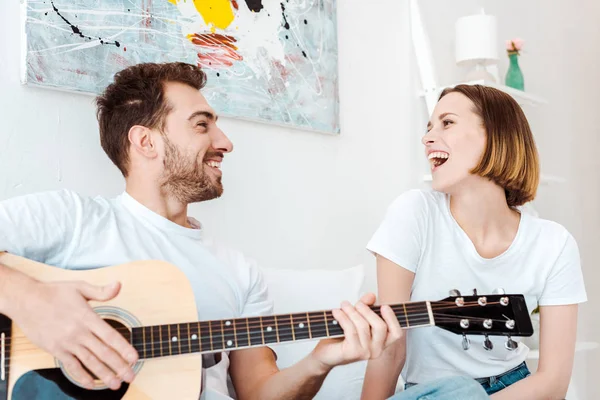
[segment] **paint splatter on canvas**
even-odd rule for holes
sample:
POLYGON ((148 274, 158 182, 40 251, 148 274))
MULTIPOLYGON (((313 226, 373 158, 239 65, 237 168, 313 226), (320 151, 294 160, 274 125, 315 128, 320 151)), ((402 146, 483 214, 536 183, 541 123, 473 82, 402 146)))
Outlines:
POLYGON ((26 46, 24 53, 24 81, 29 84, 95 94, 100 93, 112 79, 114 73, 127 66, 142 62, 181 61, 201 65, 208 75, 208 83, 203 92, 213 107, 222 115, 326 132, 339 133, 336 4, 335 0, 51 0, 27 0, 23 4, 23 18, 26 46))

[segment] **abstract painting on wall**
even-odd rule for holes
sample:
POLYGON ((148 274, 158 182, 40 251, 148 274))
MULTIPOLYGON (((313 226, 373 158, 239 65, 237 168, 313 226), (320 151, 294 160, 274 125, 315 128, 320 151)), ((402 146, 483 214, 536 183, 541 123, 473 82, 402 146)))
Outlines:
POLYGON ((142 62, 158 62, 181 61, 199 65, 207 72, 208 82, 202 94, 221 115, 328 133, 339 133, 339 115, 336 0, 22 0, 23 37, 22 80, 27 84, 97 95, 110 83, 115 73, 128 66, 142 62))

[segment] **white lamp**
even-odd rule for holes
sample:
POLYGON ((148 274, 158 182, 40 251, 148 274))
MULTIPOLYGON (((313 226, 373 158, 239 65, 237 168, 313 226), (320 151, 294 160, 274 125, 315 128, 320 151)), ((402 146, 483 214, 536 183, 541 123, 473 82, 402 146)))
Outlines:
POLYGON ((497 26, 496 17, 491 15, 486 15, 482 9, 480 14, 462 17, 458 19, 455 25, 455 54, 457 66, 471 66, 472 68, 466 77, 466 81, 482 79, 494 82, 497 80, 487 71, 486 67, 497 63, 498 59, 497 34, 497 26))

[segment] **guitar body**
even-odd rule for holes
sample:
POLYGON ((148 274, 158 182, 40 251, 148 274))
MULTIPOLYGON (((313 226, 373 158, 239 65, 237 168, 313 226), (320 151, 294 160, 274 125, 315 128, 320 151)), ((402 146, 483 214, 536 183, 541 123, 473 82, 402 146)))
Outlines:
MULTIPOLYGON (((122 286, 119 294, 112 300, 105 302, 90 302, 91 306, 104 318, 119 325, 129 327, 196 321, 198 317, 193 291, 185 275, 176 267, 168 263, 156 261, 140 261, 90 270, 76 271, 55 268, 2 252, 0 256, 0 263, 13 268, 42 281, 84 281, 96 285, 104 285, 118 280, 122 286)), ((81 398, 92 398, 105 399, 121 398, 126 400, 159 399, 199 399, 201 389, 202 355, 198 353, 174 357, 165 357, 140 360, 135 366, 136 377, 132 383, 117 393, 105 388, 100 381, 96 382, 96 390, 88 391, 80 388, 69 380, 68 372, 56 370, 60 366, 55 358, 29 341, 14 323, 11 332, 10 359, 7 390, 8 399, 13 399, 13 391, 22 377, 30 371, 45 370, 45 376, 53 376, 61 379, 60 385, 84 393, 81 398)))

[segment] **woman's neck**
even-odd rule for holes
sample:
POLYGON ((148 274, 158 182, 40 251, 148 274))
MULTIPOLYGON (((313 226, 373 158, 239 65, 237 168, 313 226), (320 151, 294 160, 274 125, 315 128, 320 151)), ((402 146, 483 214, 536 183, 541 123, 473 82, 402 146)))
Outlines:
POLYGON ((472 188, 455 193, 450 196, 450 211, 459 225, 471 240, 482 257, 492 258, 504 252, 512 243, 517 233, 520 221, 520 213, 509 207, 506 201, 504 189, 491 182, 487 182, 477 188, 472 188))

